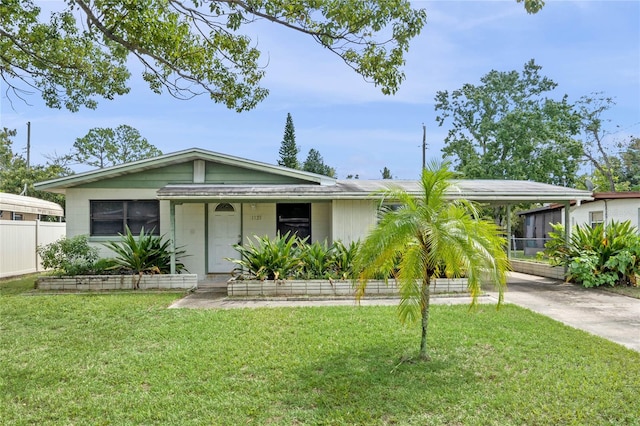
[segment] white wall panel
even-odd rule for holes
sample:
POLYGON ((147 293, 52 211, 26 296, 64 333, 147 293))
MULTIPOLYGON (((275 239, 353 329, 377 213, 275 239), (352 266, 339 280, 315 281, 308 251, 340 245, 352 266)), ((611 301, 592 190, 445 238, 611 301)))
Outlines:
POLYGON ((176 206, 176 245, 183 248, 189 255, 181 259, 186 268, 190 273, 198 275, 198 279, 202 280, 206 277, 205 264, 205 204, 199 203, 187 203, 176 206))
POLYGON ((373 200, 334 200, 333 203, 332 213, 333 217, 332 230, 333 241, 341 241, 346 244, 359 240, 363 240, 375 225, 376 221, 376 209, 377 203, 373 200))
POLYGON ((261 237, 266 235, 273 239, 276 234, 276 203, 244 203, 242 209, 242 243, 246 244, 248 237, 253 241, 254 234, 261 237))
POLYGON ((332 242, 331 227, 331 222, 332 206, 331 202, 326 202, 322 203, 312 203, 311 208, 311 232, 312 242, 318 241, 322 242, 326 240, 329 244, 332 242))

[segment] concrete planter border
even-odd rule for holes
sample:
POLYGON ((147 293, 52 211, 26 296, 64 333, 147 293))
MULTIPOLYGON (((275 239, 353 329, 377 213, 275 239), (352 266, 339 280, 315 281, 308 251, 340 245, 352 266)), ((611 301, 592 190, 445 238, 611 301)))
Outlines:
POLYGON ((141 277, 137 275, 97 275, 75 276, 49 277, 41 277, 36 280, 36 288, 43 290, 68 290, 83 291, 106 290, 129 290, 134 289, 136 283, 139 281, 138 289, 142 290, 153 289, 191 289, 197 287, 198 277, 196 274, 159 274, 155 275, 142 275, 141 277))
MULTIPOLYGON (((241 280, 228 282, 227 293, 229 297, 275 297, 298 296, 355 296, 355 288, 351 281, 338 280, 334 281, 324 280, 280 280, 276 281, 241 280)), ((399 296, 399 292, 395 281, 373 280, 367 284, 365 296, 399 296)), ((467 292, 467 281, 464 277, 459 279, 437 279, 430 291, 437 293, 467 292)))
POLYGON ((561 280, 565 279, 564 267, 560 266, 554 266, 543 263, 511 259, 510 261, 511 267, 514 272, 518 272, 533 275, 561 280))

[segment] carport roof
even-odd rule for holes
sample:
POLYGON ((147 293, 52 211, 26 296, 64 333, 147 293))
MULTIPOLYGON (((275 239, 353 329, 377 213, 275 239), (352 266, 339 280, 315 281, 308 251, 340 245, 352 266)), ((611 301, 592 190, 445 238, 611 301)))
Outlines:
MULTIPOLYGON (((359 199, 382 198, 380 192, 391 189, 400 189, 416 195, 420 194, 420 182, 415 180, 336 180, 334 184, 324 185, 303 184, 295 185, 230 185, 208 184, 170 184, 158 190, 157 194, 159 199, 183 202, 222 201, 262 201, 295 200, 305 201, 343 199, 359 199)), ((455 180, 448 193, 449 199, 464 199, 497 204, 512 204, 524 202, 567 202, 571 200, 592 200, 592 192, 535 182, 512 180, 455 180)))
POLYGON ((0 192, 0 210, 5 211, 52 216, 64 216, 63 208, 58 204, 48 201, 32 197, 0 192))

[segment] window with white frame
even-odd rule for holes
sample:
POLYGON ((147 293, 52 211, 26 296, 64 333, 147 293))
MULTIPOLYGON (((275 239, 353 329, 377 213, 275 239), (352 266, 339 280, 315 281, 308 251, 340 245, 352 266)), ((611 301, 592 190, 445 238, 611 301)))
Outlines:
POLYGON ((142 228, 147 232, 151 232, 155 235, 159 235, 159 200, 90 200, 90 232, 91 236, 116 236, 119 234, 124 234, 127 226, 133 234, 139 234, 142 228))
POLYGON ((590 212, 589 213, 589 218, 590 226, 593 228, 600 224, 604 222, 604 218, 603 211, 592 211, 590 212))

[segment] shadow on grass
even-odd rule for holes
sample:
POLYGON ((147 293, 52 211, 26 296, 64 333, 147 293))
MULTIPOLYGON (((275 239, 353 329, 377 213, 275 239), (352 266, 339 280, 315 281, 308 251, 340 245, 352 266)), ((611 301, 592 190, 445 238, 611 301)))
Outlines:
POLYGON ((314 415, 326 420, 351 423, 400 421, 403 415, 421 413, 438 416, 443 405, 456 406, 465 395, 465 390, 477 380, 472 371, 459 368, 453 360, 441 357, 433 351, 431 361, 422 361, 407 355, 399 356, 397 349, 383 344, 375 346, 358 347, 304 366, 298 372, 298 380, 292 384, 297 391, 287 393, 288 397, 284 402, 291 410, 314 411, 314 415))

